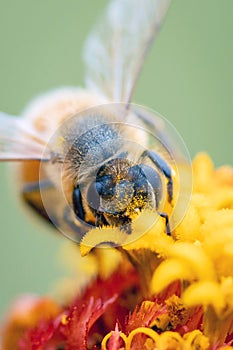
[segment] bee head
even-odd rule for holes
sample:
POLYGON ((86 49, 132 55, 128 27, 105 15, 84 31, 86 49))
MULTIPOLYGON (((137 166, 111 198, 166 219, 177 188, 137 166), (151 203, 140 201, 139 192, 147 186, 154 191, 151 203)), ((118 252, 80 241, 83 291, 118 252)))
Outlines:
POLYGON ((98 225, 107 225, 120 226, 132 221, 145 207, 150 207, 157 208, 158 201, 160 200, 162 187, 160 176, 157 171, 153 168, 143 164, 134 164, 127 159, 117 158, 109 161, 100 167, 96 175, 95 183, 91 184, 87 193, 87 201, 92 208, 95 207, 96 214, 101 216, 101 221, 98 225))

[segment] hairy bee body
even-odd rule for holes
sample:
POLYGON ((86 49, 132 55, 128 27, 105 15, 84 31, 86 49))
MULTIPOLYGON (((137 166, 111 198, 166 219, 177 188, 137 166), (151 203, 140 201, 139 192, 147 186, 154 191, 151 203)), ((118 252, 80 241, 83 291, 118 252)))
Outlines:
MULTIPOLYGON (((80 88, 71 88, 61 88, 38 97, 33 101, 30 104, 23 113, 23 117, 25 121, 36 134, 40 134, 42 136, 45 146, 49 141, 50 137, 54 134, 57 128, 62 125, 62 123, 74 114, 86 109, 103 102, 103 100, 96 95, 88 92, 80 88)), ((48 164, 37 160, 32 161, 30 160, 18 163, 17 166, 17 178, 18 188, 23 200, 33 208, 35 212, 43 216, 48 220, 50 220, 43 205, 39 187, 40 180, 47 179, 48 175, 48 164)), ((24 136, 19 135, 19 138, 24 136)))
MULTIPOLYGON (((66 89, 62 97, 63 88, 52 94, 48 104, 44 103, 44 98, 36 99, 24 115, 36 132, 44 133, 44 140, 53 150, 52 158, 50 162, 36 161, 22 162, 19 166, 21 193, 24 200, 39 214, 47 220, 57 222, 58 228, 64 217, 59 214, 65 211, 65 207, 73 207, 72 198, 74 187, 78 185, 82 186, 83 200, 83 205, 85 212, 85 221, 92 225, 96 224, 96 209, 88 205, 86 198, 90 197, 87 186, 89 185, 99 168, 113 159, 115 160, 108 169, 117 176, 119 181, 126 177, 130 167, 138 162, 143 149, 138 150, 137 146, 140 139, 140 147, 148 148, 148 136, 142 128, 145 124, 135 113, 125 113, 119 105, 114 113, 114 108, 106 106, 103 110, 101 106, 92 110, 93 105, 98 100, 97 96, 82 90, 77 90, 75 97, 72 89, 66 89), (52 123, 47 123, 48 128, 43 128, 44 122, 53 117, 52 123), (49 215, 46 203, 54 203, 49 215), (136 125, 139 127, 127 129, 126 125, 136 125), (122 158, 120 167, 119 164, 118 157, 122 158), (126 158, 126 164, 121 163, 126 158), (50 115, 46 116, 48 111, 50 115), (60 211, 58 209, 60 202, 60 211), (60 168, 62 163, 62 171, 60 168)), ((109 212, 106 224, 120 225, 131 217, 135 216, 132 203, 127 205, 124 201, 115 199, 115 201, 105 202, 105 211, 109 212), (119 213, 127 207, 127 217, 122 220, 119 213)), ((80 224, 74 216, 69 219, 80 229, 80 224)))
POLYGON ((174 225, 178 224, 183 214, 183 208, 179 201, 181 197, 175 196, 173 190, 175 182, 186 190, 182 167, 176 165, 186 163, 188 157, 176 132, 159 116, 142 107, 131 104, 137 80, 146 56, 154 39, 157 34, 169 4, 170 0, 110 0, 103 16, 87 39, 83 53, 85 68, 85 89, 68 87, 59 89, 41 96, 30 104, 19 119, 0 113, 0 161, 20 161, 17 167, 17 178, 22 197, 33 209, 67 236, 80 243, 86 232, 95 227, 118 227, 127 234, 131 234, 131 224, 146 208, 166 219, 166 232, 170 234, 169 221, 173 219, 174 225), (169 134, 174 134, 178 145, 177 150, 169 134))

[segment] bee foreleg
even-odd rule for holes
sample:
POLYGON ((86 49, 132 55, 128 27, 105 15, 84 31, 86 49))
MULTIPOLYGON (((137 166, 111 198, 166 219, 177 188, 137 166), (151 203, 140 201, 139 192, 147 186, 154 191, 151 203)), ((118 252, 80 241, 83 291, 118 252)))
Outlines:
POLYGON ((121 227, 120 226, 120 230, 124 231, 127 235, 129 235, 133 232, 132 231, 131 221, 127 223, 128 224, 121 227))
POLYGON ((109 225, 106 219, 105 218, 103 213, 99 211, 97 211, 96 216, 96 220, 95 225, 96 227, 109 226, 109 225))
POLYGON ((167 235, 169 235, 170 237, 171 234, 169 220, 168 214, 167 214, 163 212, 158 212, 159 215, 163 218, 165 218, 166 227, 166 231, 167 235))
POLYGON ((159 155, 152 151, 147 150, 143 152, 142 157, 144 157, 146 156, 161 170, 168 180, 167 184, 168 200, 170 202, 172 201, 173 197, 173 183, 172 179, 171 170, 169 166, 164 159, 162 159, 159 155))
POLYGON ((50 180, 46 179, 39 181, 31 182, 30 182, 24 185, 22 191, 23 195, 25 193, 31 193, 46 189, 51 188, 52 184, 50 180))
POLYGON ((80 241, 85 233, 91 228, 89 227, 84 225, 83 223, 81 224, 80 225, 75 222, 74 221, 72 216, 71 215, 70 207, 68 205, 65 209, 64 207, 63 218, 63 219, 68 225, 72 230, 73 231, 75 231, 77 235, 78 241, 80 241))
POLYGON ((73 205, 74 211, 77 217, 78 217, 82 220, 85 221, 85 212, 83 206, 82 197, 81 192, 79 186, 78 186, 74 189, 73 194, 73 205))
POLYGON ((45 179, 39 182, 37 181, 28 183, 23 186, 21 194, 24 201, 40 215, 45 218, 45 219, 51 223, 53 223, 52 222, 44 207, 41 195, 41 191, 51 189, 52 187, 52 183, 47 179, 45 179))

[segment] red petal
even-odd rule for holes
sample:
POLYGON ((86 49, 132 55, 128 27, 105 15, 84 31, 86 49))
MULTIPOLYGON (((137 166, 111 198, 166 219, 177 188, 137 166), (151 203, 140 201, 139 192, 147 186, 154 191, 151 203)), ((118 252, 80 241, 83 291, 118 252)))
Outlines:
POLYGON ((132 270, 126 272, 123 268, 123 273, 119 272, 115 272, 112 276, 105 280, 99 278, 87 289, 82 297, 77 298, 68 312, 65 324, 61 326, 61 331, 67 340, 67 346, 66 350, 74 350, 78 349, 82 350, 86 350, 88 342, 88 338, 91 327, 95 324, 98 319, 104 314, 104 318, 99 329, 103 337, 111 328, 107 330, 108 326, 112 327, 113 321, 115 325, 116 320, 119 316, 117 312, 121 311, 123 309, 117 307, 117 299, 123 292, 127 288, 134 286, 138 283, 138 278, 136 272, 132 270), (116 314, 110 316, 108 311, 112 311, 114 310, 116 314), (105 323, 106 319, 110 323, 107 327, 105 323), (108 308, 107 312, 104 311, 108 308), (116 305, 116 308, 112 305, 116 305), (110 307, 111 304, 113 308, 110 307))
POLYGON ((19 346, 20 350, 40 350, 44 345, 48 343, 48 342, 52 337, 54 333, 55 329, 55 327, 53 321, 41 321, 38 327, 29 330, 19 342, 19 346))
POLYGON ((59 315, 50 320, 42 320, 34 327, 27 330, 20 342, 20 350, 39 350, 43 349, 52 350, 61 344, 66 345, 65 350, 86 350, 88 345, 95 342, 94 338, 90 340, 94 330, 98 332, 101 339, 114 325, 117 319, 123 319, 128 311, 119 304, 118 296, 121 296, 121 302, 123 299, 123 295, 126 289, 138 287, 138 278, 137 273, 133 270, 128 270, 122 269, 122 272, 116 272, 111 276, 105 280, 99 278, 88 287, 83 295, 75 300, 70 307, 66 309, 59 315))
POLYGON ((125 331, 127 335, 128 334, 133 330, 139 327, 152 327, 154 322, 158 317, 167 313, 166 308, 166 307, 155 302, 148 301, 144 301, 134 309, 133 313, 130 315, 126 321, 125 331))
POLYGON ((90 329, 95 322, 105 311, 109 304, 113 303, 117 299, 117 294, 111 298, 103 303, 102 304, 101 299, 94 300, 94 298, 92 297, 81 305, 75 306, 72 308, 67 316, 64 324, 61 324, 60 331, 64 336, 66 340, 66 350, 87 350, 88 334, 90 329))

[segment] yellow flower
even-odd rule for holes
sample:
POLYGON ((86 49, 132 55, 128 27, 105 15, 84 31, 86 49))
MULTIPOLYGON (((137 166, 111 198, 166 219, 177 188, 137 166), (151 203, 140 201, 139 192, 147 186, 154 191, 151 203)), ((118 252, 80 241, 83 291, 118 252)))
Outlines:
MULTIPOLYGON (((145 345, 145 349, 150 350, 186 350, 199 349, 204 350, 208 350, 210 345, 208 338, 204 336, 201 332, 197 330, 187 333, 182 337, 179 333, 175 332, 167 331, 160 334, 148 328, 144 327, 141 327, 134 330, 130 333, 128 337, 122 332, 118 332, 120 337, 123 339, 125 347, 121 348, 126 350, 135 349, 139 349, 132 344, 134 339, 137 335, 145 335, 148 337, 144 344, 145 345)), ((110 338, 115 335, 113 331, 105 336, 102 342, 102 350, 108 350, 107 344, 110 338)), ((229 349, 233 349, 230 346, 229 349)))
POLYGON ((193 166, 194 185, 189 207, 182 222, 173 229, 170 236, 166 233, 165 220, 154 211, 145 210, 132 222, 132 234, 128 234, 118 228, 94 228, 83 237, 78 255, 77 245, 69 244, 64 249, 65 262, 70 271, 69 277, 59 283, 61 307, 57 306, 53 315, 50 303, 46 306, 50 319, 39 320, 34 310, 26 308, 24 313, 19 315, 19 325, 23 322, 26 316, 31 321, 23 327, 23 337, 15 331, 15 318, 10 316, 4 337, 5 350, 17 349, 19 343, 21 350, 27 350, 35 346, 36 350, 52 346, 86 350, 100 344, 102 350, 180 350, 231 350, 233 341, 233 169, 225 166, 215 170, 211 160, 206 154, 200 154, 194 159, 193 166), (15 343, 7 343, 12 336, 15 343), (115 248, 109 247, 109 241, 115 248), (98 249, 99 245, 105 249, 98 249))
POLYGON ((155 271, 152 279, 151 288, 152 292, 159 292, 166 287, 173 281, 178 279, 183 281, 183 290, 182 297, 185 304, 189 306, 202 305, 204 308, 204 316, 203 331, 213 343, 223 343, 227 335, 233 333, 233 209, 233 170, 228 167, 223 167, 215 171, 209 157, 204 154, 200 154, 195 159, 193 164, 194 176, 194 189, 190 207, 185 218, 182 223, 175 231, 173 236, 175 240, 174 244, 167 248, 167 259, 163 261, 155 271))
MULTIPOLYGON (((179 280, 182 284, 181 300, 188 309, 199 306, 203 308, 203 320, 202 333, 195 331, 176 340, 178 345, 170 345, 169 349, 183 347, 193 334, 198 335, 202 345, 197 345, 202 349, 209 349, 209 344, 221 345, 226 341, 227 337, 233 333, 233 169, 227 166, 215 170, 209 156, 203 153, 196 156, 193 162, 194 184, 190 205, 183 221, 172 233, 172 238, 165 236, 162 220, 156 223, 143 237, 132 243, 123 246, 123 250, 139 271, 144 292, 148 294, 148 286, 150 286, 150 295, 157 295, 168 287, 175 281, 179 280)), ((166 339, 166 332, 158 337, 147 331, 156 344, 156 349, 168 349, 167 345, 160 346, 160 338, 166 339)), ((189 342, 190 349, 195 348, 194 343, 189 342)), ((129 337, 125 341, 127 345, 133 337, 129 337)))

